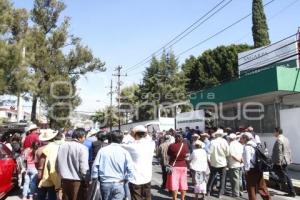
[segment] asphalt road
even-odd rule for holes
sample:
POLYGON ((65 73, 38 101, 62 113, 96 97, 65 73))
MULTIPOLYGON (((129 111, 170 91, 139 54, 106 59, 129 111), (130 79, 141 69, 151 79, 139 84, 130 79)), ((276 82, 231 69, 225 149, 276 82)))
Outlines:
MULTIPOLYGON (((168 191, 163 190, 159 189, 162 182, 161 177, 161 172, 160 167, 157 162, 153 161, 153 171, 152 186, 152 190, 153 200, 164 200, 171 199, 171 197, 168 191)), ((270 188, 270 192, 273 200, 296 200, 294 199, 300 200, 299 196, 295 198, 285 197, 284 195, 285 193, 271 189, 270 188)), ((21 200, 20 196, 21 192, 22 191, 17 191, 15 190, 10 193, 6 199, 7 200, 21 200)), ((193 199, 192 189, 188 190, 186 200, 191 200, 193 199)), ((248 194, 244 193, 242 198, 238 198, 238 199, 243 200, 248 200, 247 195, 248 194)), ((233 198, 228 196, 225 196, 221 199, 230 200, 237 200, 233 198)), ((212 196, 205 199, 212 200, 216 200, 218 199, 212 196)), ((258 199, 261 199, 259 195, 258 194, 258 199)), ((180 196, 177 197, 180 198, 180 196)))

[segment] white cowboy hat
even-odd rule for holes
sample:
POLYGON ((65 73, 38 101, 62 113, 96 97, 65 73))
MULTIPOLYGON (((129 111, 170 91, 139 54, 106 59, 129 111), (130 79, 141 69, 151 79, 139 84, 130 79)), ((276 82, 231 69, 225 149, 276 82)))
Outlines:
POLYGON ((98 131, 95 129, 93 129, 89 131, 87 135, 87 138, 92 136, 96 134, 98 131))
POLYGON ((205 145, 202 141, 198 140, 196 140, 194 144, 195 145, 197 145, 201 147, 202 149, 205 145))
POLYGON ((232 133, 227 137, 232 140, 236 140, 237 139, 237 135, 233 133, 232 133))
POLYGON ((207 133, 202 133, 201 135, 200 133, 200 137, 204 138, 202 137, 208 137, 209 139, 210 135, 207 133))
POLYGON ((251 140, 255 138, 253 136, 252 133, 248 132, 244 132, 246 133, 241 134, 246 136, 251 140))
POLYGON ((135 132, 133 133, 140 132, 147 133, 147 128, 146 130, 145 126, 141 125, 137 125, 139 126, 134 127, 132 131, 135 132))
POLYGON ((225 136, 224 130, 222 129, 217 129, 217 131, 212 134, 214 138, 215 137, 221 137, 225 136))
POLYGON ((29 127, 26 127, 25 130, 26 133, 30 131, 38 129, 37 125, 35 124, 30 124, 29 127))
POLYGON ((42 141, 47 141, 51 140, 57 136, 58 132, 59 131, 55 131, 51 129, 41 129, 40 131, 39 140, 42 141))

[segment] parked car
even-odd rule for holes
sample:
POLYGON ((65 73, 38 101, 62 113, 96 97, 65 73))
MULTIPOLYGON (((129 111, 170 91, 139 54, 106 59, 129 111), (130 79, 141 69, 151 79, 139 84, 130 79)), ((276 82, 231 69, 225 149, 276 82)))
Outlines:
POLYGON ((18 185, 18 172, 17 163, 12 152, 8 149, 6 145, 2 143, 0 143, 0 199, 4 198, 7 194, 10 191, 16 186, 18 185))

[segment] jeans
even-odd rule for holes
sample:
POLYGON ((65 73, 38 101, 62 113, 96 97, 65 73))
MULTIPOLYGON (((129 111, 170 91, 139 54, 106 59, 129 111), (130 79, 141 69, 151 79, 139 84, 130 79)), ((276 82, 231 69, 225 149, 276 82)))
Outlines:
POLYGON ((34 168, 28 168, 26 171, 26 173, 24 179, 25 179, 23 187, 23 197, 27 197, 29 195, 34 195, 36 191, 37 185, 37 170, 34 168))
POLYGON ((294 189, 291 179, 288 174, 287 169, 287 165, 281 165, 283 166, 275 165, 273 166, 273 170, 277 176, 276 179, 277 179, 276 181, 280 182, 287 183, 288 193, 295 193, 295 189, 294 189))
POLYGON ((120 183, 101 183, 101 187, 100 187, 102 198, 102 200, 123 200, 125 197, 124 183, 122 182, 120 183))
POLYGON ((127 198, 125 197, 130 198, 131 194, 130 196, 129 182, 127 182, 124 184, 125 198, 127 198))
POLYGON ((226 167, 217 168, 213 167, 211 167, 211 171, 210 176, 208 181, 207 194, 210 194, 211 191, 217 175, 218 173, 220 176, 220 180, 221 184, 220 185, 220 189, 218 195, 219 196, 224 194, 226 179, 226 167))
POLYGON ((54 185, 53 187, 42 187, 38 189, 38 200, 56 200, 57 198, 56 193, 54 185))
POLYGON ((241 185, 240 186, 240 181, 242 177, 240 176, 241 174, 241 169, 239 168, 232 168, 230 169, 229 170, 229 174, 230 180, 232 191, 232 196, 234 197, 238 197, 240 193, 241 185))

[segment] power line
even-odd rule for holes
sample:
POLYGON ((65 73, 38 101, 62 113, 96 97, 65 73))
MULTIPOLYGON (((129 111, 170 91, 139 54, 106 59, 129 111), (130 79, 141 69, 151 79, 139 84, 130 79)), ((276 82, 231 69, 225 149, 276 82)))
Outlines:
MULTIPOLYGON (((275 45, 288 39, 296 36, 298 34, 293 34, 289 36, 276 42, 266 46, 259 48, 255 51, 249 54, 248 54, 245 56, 238 58, 238 60, 240 60, 251 55, 255 54, 268 48, 275 45)), ((295 42, 294 40, 293 42, 292 42, 286 45, 289 45, 295 42)), ((285 47, 287 46, 285 45, 279 48, 279 49, 285 47)), ((275 50, 279 50, 277 49, 275 49, 275 50)))
MULTIPOLYGON (((264 53, 263 55, 253 59, 248 60, 248 61, 241 64, 238 66, 240 67, 247 64, 252 62, 253 61, 260 59, 263 57, 264 57, 279 50, 289 46, 293 44, 297 45, 296 44, 296 42, 299 42, 299 40, 294 40, 296 41, 293 41, 289 43, 275 49, 271 51, 264 53)), ((266 46, 266 48, 261 49, 252 53, 242 57, 243 58, 244 58, 259 52, 271 46, 266 46)), ((288 52, 295 52, 295 49, 291 50, 288 52)), ((268 62, 268 60, 263 60, 263 62, 268 62)), ((281 55, 284 55, 282 54, 276 56, 277 58, 281 55)), ((239 60, 242 58, 238 59, 239 60)), ((294 36, 296 36, 295 34, 294 36)), ((284 41, 283 39, 282 41, 284 41)))
MULTIPOLYGON (((243 21, 249 17, 252 16, 252 12, 250 12, 250 13, 239 19, 233 23, 226 27, 214 34, 205 39, 189 48, 181 52, 177 55, 177 59, 178 58, 182 55, 195 48, 201 45, 217 36, 229 29, 243 21)), ((276 0, 271 0, 262 6, 264 7, 264 8, 275 1, 276 0)), ((128 70, 128 72, 134 70, 132 69, 130 70, 128 70)), ((149 59, 148 62, 150 61, 149 59)))
MULTIPOLYGON (((293 55, 294 55, 294 56, 298 54, 298 52, 296 53, 297 49, 296 52, 293 48, 293 50, 288 51, 281 54, 275 56, 271 58, 264 60, 261 62, 257 64, 253 64, 242 70, 244 71, 250 69, 255 66, 260 65, 262 65, 262 66, 263 67, 258 67, 258 69, 261 68, 266 67, 264 66, 263 65, 267 65, 267 66, 277 63, 281 61, 287 60, 288 58, 292 58, 289 56, 293 55), (269 61, 275 61, 271 63, 267 63, 269 62, 271 62, 269 61)), ((258 57, 257 59, 259 59, 258 57)))
MULTIPOLYGON (((293 1, 281 9, 269 18, 266 20, 269 22, 273 20, 273 19, 277 17, 284 12, 289 8, 298 2, 300 0, 296 0, 294 1, 293 1)), ((234 42, 235 43, 239 43, 244 39, 250 35, 251 35, 251 32, 249 32, 234 42)))
POLYGON ((131 71, 136 67, 142 64, 149 62, 148 59, 151 59, 151 57, 164 49, 169 46, 171 47, 172 46, 180 41, 192 32, 198 28, 204 23, 207 21, 223 9, 230 3, 234 0, 232 0, 228 1, 225 5, 222 6, 218 9, 217 8, 225 2, 227 1, 225 0, 223 0, 217 4, 211 9, 183 31, 172 39, 170 41, 160 48, 147 57, 136 64, 132 66, 127 68, 126 71, 131 71), (214 14, 209 15, 212 11, 213 13, 214 14), (203 20, 199 25, 198 23, 202 20, 203 20), (217 10, 214 12, 213 12, 216 8, 217 10), (202 19, 207 18, 204 20, 202 19), (198 25, 195 27, 193 26, 198 25))
MULTIPOLYGON (((202 41, 187 49, 178 54, 177 57, 178 57, 197 47, 208 41, 224 32, 229 29, 243 21, 249 17, 252 16, 252 12, 250 12, 250 13, 236 21, 230 25, 226 27, 209 37, 202 41)), ((274 2, 276 0, 272 0, 267 3, 262 6, 265 7, 274 2)))

